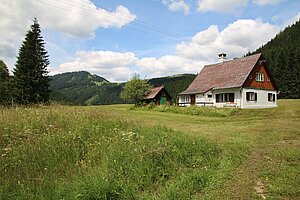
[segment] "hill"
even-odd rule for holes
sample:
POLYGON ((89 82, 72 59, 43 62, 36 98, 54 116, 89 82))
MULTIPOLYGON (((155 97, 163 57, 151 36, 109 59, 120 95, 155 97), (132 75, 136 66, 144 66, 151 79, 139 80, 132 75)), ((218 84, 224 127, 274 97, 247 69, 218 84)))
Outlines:
MULTIPOLYGON (((126 103, 120 98, 120 94, 125 83, 112 83, 102 77, 95 75, 93 75, 88 72, 82 71, 78 72, 71 72, 55 75, 51 77, 50 87, 51 93, 51 100, 70 104, 79 105, 100 105, 115 104, 126 103)), ((149 84, 154 86, 165 85, 165 86, 175 102, 178 93, 182 91, 192 82, 195 77, 195 74, 184 74, 174 76, 158 78, 150 79, 148 80, 149 84)))
POLYGON ((248 54, 249 55, 257 53, 262 53, 264 58, 267 60, 268 67, 271 73, 280 92, 279 98, 300 98, 300 36, 300 20, 291 26, 288 26, 285 30, 276 35, 276 37, 255 51, 248 54))

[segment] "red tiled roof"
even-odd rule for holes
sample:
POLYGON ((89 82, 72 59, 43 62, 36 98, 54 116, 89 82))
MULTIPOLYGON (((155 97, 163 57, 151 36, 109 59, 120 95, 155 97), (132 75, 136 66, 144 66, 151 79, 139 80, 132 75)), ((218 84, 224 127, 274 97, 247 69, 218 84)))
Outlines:
POLYGON ((254 55, 228 61, 220 63, 209 65, 204 66, 200 73, 186 90, 180 93, 181 95, 188 94, 204 93, 211 89, 219 89, 228 88, 241 87, 256 64, 261 56, 260 52, 259 54, 254 55))
POLYGON ((165 86, 160 86, 158 87, 152 88, 150 93, 146 96, 145 95, 144 99, 151 99, 155 98, 155 97, 164 87, 165 86))

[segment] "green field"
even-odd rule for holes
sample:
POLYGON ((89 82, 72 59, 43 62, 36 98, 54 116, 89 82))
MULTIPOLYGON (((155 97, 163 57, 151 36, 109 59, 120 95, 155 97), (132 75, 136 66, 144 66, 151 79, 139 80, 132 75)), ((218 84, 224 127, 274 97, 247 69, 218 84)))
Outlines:
POLYGON ((182 115, 175 109, 158 108, 153 110, 141 109, 130 109, 131 105, 121 105, 77 107, 53 105, 30 108, 0 108, 0 199, 265 199, 300 199, 300 100, 279 100, 279 108, 242 110, 210 110, 184 111, 182 115))

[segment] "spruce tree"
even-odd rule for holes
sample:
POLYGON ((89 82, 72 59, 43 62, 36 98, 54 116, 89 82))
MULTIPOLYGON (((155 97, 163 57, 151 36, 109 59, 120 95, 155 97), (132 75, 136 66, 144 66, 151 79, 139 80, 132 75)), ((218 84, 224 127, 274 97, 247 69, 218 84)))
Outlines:
POLYGON ((9 80, 10 80, 9 73, 8 69, 5 63, 1 60, 0 61, 0 105, 8 105, 10 99, 10 95, 9 80))
POLYGON ((47 103, 49 100, 49 82, 50 80, 48 74, 47 67, 49 64, 48 54, 45 48, 45 43, 41 34, 40 26, 36 18, 30 28, 26 35, 21 47, 19 50, 19 54, 17 60, 14 71, 14 84, 15 92, 14 90, 15 101, 20 104, 24 104, 26 105, 40 103, 47 103))

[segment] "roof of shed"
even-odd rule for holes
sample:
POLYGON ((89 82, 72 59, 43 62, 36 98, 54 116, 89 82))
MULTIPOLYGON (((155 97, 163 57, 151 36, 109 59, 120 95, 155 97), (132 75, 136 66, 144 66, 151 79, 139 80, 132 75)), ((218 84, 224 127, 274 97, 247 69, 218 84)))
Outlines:
POLYGON ((261 53, 249 56, 220 63, 208 65, 204 66, 200 73, 186 90, 180 93, 180 95, 189 94, 204 93, 212 89, 220 89, 227 88, 242 87, 242 86, 250 73, 256 64, 259 60, 261 56, 261 53))
POLYGON ((146 96, 145 95, 144 99, 151 99, 155 98, 158 93, 165 87, 163 86, 158 86, 160 87, 155 87, 151 89, 150 93, 146 96))

